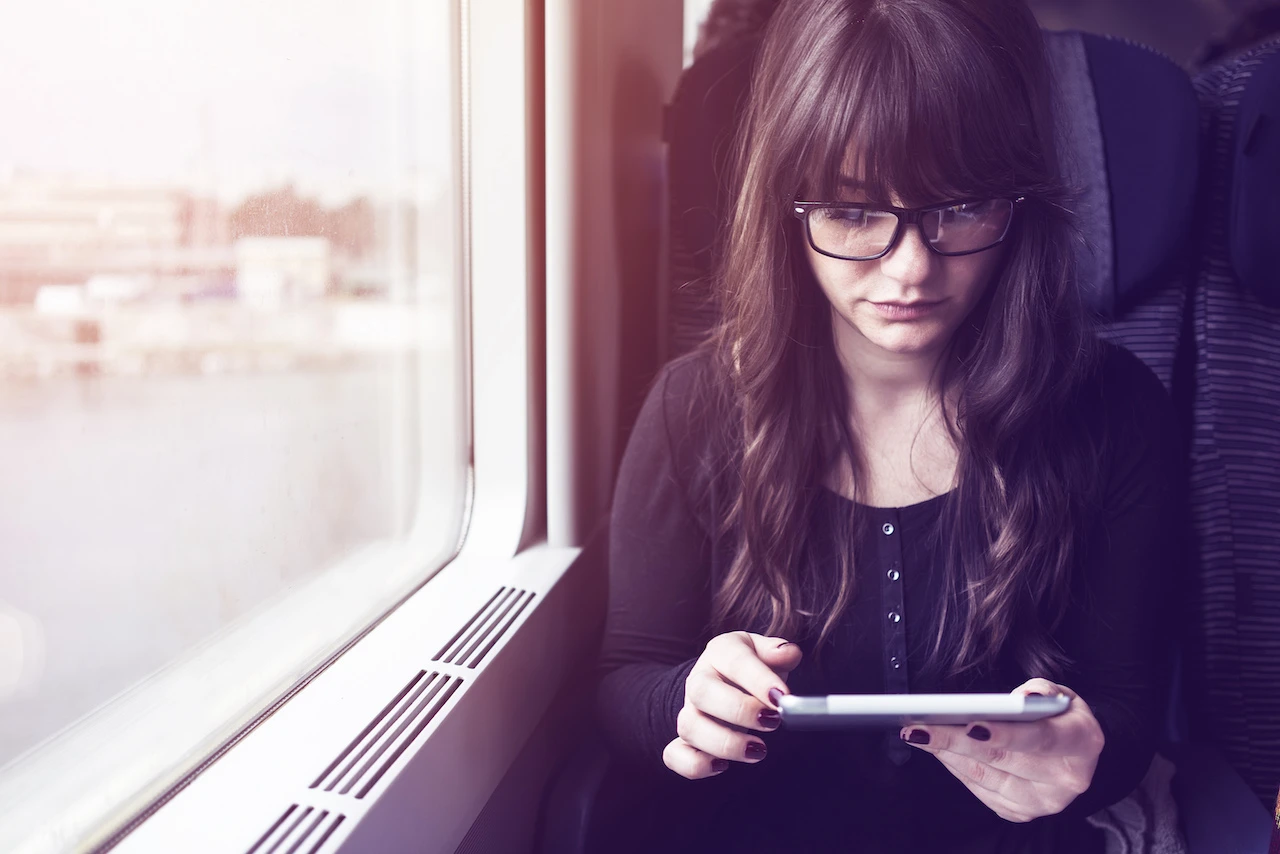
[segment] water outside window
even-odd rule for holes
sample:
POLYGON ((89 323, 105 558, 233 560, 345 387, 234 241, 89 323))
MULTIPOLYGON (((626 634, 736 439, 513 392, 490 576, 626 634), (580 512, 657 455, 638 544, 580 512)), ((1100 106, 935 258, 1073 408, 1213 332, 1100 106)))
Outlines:
POLYGON ((453 249, 451 44, 447 2, 375 0, 365 3, 127 0, 93 3, 47 0, 6 13, 0 48, 0 110, 6 129, 0 136, 0 767, 160 669, 345 561, 416 534, 425 565, 449 555, 457 542, 464 479, 458 308, 461 294, 453 249))

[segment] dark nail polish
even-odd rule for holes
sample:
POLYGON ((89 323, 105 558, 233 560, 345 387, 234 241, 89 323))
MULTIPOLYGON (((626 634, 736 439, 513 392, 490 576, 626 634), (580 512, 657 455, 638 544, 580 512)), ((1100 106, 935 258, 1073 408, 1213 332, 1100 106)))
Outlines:
POLYGON ((729 760, 721 758, 712 759, 711 766, 711 770, 717 773, 722 772, 728 768, 730 764, 729 760))
POLYGON ((979 725, 975 725, 967 732, 968 736, 980 741, 988 741, 991 737, 991 733, 986 727, 979 725))
POLYGON ((779 712, 769 709, 762 709, 757 716, 757 720, 760 726, 770 730, 775 729, 780 726, 781 721, 781 717, 779 712))
POLYGON ((780 701, 780 700, 783 695, 782 691, 775 687, 770 689, 767 694, 769 701, 776 706, 780 701))
POLYGON ((907 739, 910 743, 925 745, 930 743, 930 735, 925 731, 913 729, 910 733, 907 739))
POLYGON ((756 760, 762 759, 766 756, 767 748, 763 742, 752 741, 748 743, 745 753, 747 759, 756 760))

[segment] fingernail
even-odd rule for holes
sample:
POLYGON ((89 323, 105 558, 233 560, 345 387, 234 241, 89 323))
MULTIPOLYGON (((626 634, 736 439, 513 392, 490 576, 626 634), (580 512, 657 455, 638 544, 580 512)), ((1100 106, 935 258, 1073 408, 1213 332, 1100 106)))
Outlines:
POLYGON ((767 752, 767 748, 763 742, 751 741, 746 746, 745 754, 747 759, 756 760, 763 759, 767 752))
POLYGON ((784 693, 779 689, 775 687, 769 690, 767 695, 769 700, 773 705, 777 706, 784 693))
POLYGON ((712 759, 711 766, 711 770, 716 773, 722 772, 728 768, 730 764, 729 760, 721 758, 712 759))
POLYGON ((907 741, 914 744, 927 745, 930 741, 930 737, 928 732, 916 729, 912 729, 906 739, 907 741))
POLYGON ((1040 697, 1044 696, 1043 694, 1036 692, 1029 692, 1025 695, 1028 697, 1040 697))
POLYGON ((990 731, 985 727, 981 725, 975 725, 968 731, 967 735, 970 737, 980 741, 988 741, 991 737, 990 731))
POLYGON ((776 646, 775 649, 781 649, 785 647, 790 645, 794 645, 793 642, 785 641, 776 646))
POLYGON ((775 729, 780 726, 781 721, 781 717, 779 712, 769 709, 762 709, 757 716, 757 720, 760 725, 767 729, 775 729))

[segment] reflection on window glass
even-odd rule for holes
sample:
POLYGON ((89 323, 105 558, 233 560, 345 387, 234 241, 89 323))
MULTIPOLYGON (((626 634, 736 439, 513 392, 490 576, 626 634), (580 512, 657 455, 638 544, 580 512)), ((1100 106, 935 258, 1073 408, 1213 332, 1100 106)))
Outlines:
POLYGON ((45 0, 6 13, 0 58, 0 92, 0 502, 0 766, 154 672, 327 570, 370 550, 421 536, 424 570, 453 550, 463 501, 459 350, 455 323, 460 287, 453 269, 451 33, 447 3, 430 0, 317 3, 300 0, 113 0, 97 3, 45 0))

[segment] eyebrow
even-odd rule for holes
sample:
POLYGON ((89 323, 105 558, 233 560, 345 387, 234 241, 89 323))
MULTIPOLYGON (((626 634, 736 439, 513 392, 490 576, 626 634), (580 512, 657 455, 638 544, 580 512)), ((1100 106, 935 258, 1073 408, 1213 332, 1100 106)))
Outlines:
POLYGON ((841 174, 839 178, 839 186, 843 189, 847 188, 852 189, 863 190, 867 189, 867 185, 863 182, 853 177, 841 174))

